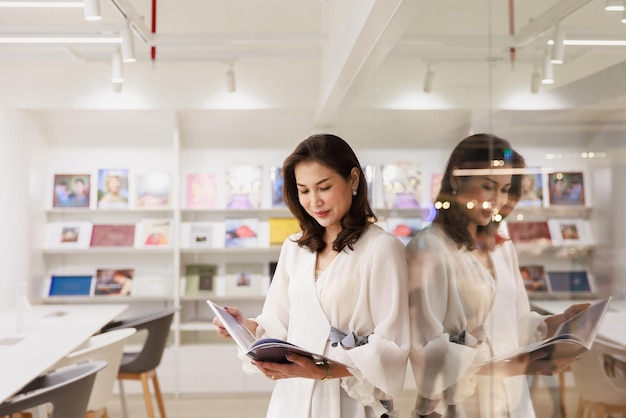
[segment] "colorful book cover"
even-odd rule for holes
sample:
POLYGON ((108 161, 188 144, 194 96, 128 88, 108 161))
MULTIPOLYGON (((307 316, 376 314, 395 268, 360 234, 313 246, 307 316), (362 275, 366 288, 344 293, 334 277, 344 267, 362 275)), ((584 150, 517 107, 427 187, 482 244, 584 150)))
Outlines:
POLYGON ((294 218, 268 218, 269 230, 269 242, 270 246, 278 246, 282 245, 287 238, 301 230, 298 221, 294 218))
POLYGON ((225 280, 223 292, 226 296, 262 295, 266 293, 268 284, 265 276, 263 276, 263 264, 259 263, 230 263, 225 265, 225 280))
POLYGON ((227 218, 224 220, 225 228, 225 248, 253 248, 258 247, 258 234, 259 222, 257 218, 227 218))
POLYGON ((430 198, 432 203, 435 203, 441 189, 441 184, 443 177, 443 173, 433 173, 432 175, 431 173, 430 190, 430 198))
POLYGON ((272 207, 286 207, 283 197, 283 185, 284 181, 283 178, 282 167, 276 166, 272 166, 270 169, 271 196, 272 200, 272 207))
POLYGON ((190 225, 189 242, 189 247, 212 247, 214 238, 214 225, 210 223, 193 223, 190 225))
POLYGON ((86 208, 90 206, 90 174, 54 174, 54 185, 53 208, 60 208, 69 207, 86 208))
POLYGON ((399 209, 420 209, 421 187, 421 174, 419 164, 410 162, 399 162, 384 165, 382 169, 382 179, 385 207, 399 209))
POLYGON ((96 295, 119 296, 130 296, 132 292, 134 269, 98 269, 96 273, 96 279, 94 293, 96 295))
POLYGON ((141 173, 136 175, 136 208, 161 208, 168 207, 170 203, 171 185, 171 177, 168 173, 156 172, 141 173))
POLYGON ((548 286, 544 266, 540 265, 523 265, 519 267, 520 272, 525 288, 528 293, 539 292, 548 292, 548 286))
POLYGON ((227 209, 241 210, 252 209, 259 209, 261 205, 262 165, 239 163, 232 163, 227 166, 226 183, 226 189, 227 193, 226 200, 226 205, 227 209))
POLYGON ((582 172, 554 172, 548 174, 549 203, 552 205, 578 205, 585 206, 584 176, 582 172))
POLYGON ((123 225, 101 224, 93 225, 90 246, 93 247, 114 247, 118 246, 125 247, 133 247, 135 238, 135 225, 123 225))
POLYGON ((543 175, 540 173, 530 173, 522 175, 521 192, 520 200, 517 205, 528 207, 540 207, 544 205, 543 182, 543 175))
POLYGON ((60 296, 91 296, 93 293, 93 275, 52 275, 50 279, 50 284, 48 294, 49 297, 60 296))
POLYGON ((538 221, 536 222, 508 222, 507 224, 508 234, 511 240, 515 243, 529 244, 548 245, 552 243, 551 235, 547 221, 538 221))
POLYGON ((593 293, 594 291, 593 284, 587 271, 581 270, 577 270, 573 271, 548 271, 548 279, 551 293, 593 293))
POLYGON ((138 241, 136 241, 136 247, 158 247, 169 246, 171 242, 172 224, 171 219, 143 219, 137 224, 138 234, 138 241))
POLYGON ((186 178, 186 208, 191 209, 212 209, 216 207, 217 186, 215 176, 214 174, 188 174, 186 178))
POLYGON ((128 200, 129 196, 128 181, 129 169, 100 169, 98 172, 98 203, 97 207, 100 209, 127 209, 129 206, 128 200))
POLYGON ((56 222, 48 224, 48 247, 53 248, 61 247, 70 248, 88 248, 89 246, 92 232, 92 223, 87 221, 69 221, 65 222, 56 222))
POLYGON ((191 265, 187 265, 185 268, 186 289, 185 291, 186 295, 207 294, 213 294, 216 289, 216 283, 215 283, 218 272, 218 266, 213 264, 195 264, 191 265))

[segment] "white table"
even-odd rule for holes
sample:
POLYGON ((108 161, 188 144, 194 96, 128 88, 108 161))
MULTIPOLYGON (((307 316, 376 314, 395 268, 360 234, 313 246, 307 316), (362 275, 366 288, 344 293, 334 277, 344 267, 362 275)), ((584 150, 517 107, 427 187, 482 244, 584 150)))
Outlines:
POLYGON ((127 309, 129 305, 121 304, 75 305, 32 305, 32 314, 27 317, 22 328, 17 327, 17 310, 0 311, 0 404, 6 400, 39 375, 45 372, 59 360, 85 342, 102 327, 127 309))
MULTIPOLYGON (((607 341, 622 346, 626 351, 626 300, 619 300, 613 299, 606 314, 598 332, 597 339, 607 341)), ((533 300, 530 305, 536 309, 551 314, 556 314, 561 313, 571 305, 577 303, 584 303, 588 302, 592 303, 598 300, 533 300)))

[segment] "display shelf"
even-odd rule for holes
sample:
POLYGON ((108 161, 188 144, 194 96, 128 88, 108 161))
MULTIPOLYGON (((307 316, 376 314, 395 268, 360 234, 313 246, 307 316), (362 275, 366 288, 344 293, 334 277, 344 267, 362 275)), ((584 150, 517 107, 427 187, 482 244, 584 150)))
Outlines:
POLYGON ((530 221, 543 220, 553 218, 570 218, 589 219, 592 212, 592 208, 587 206, 560 206, 554 205, 547 207, 539 207, 517 206, 507 218, 508 219, 518 221, 530 221))
POLYGON ((48 304, 74 304, 78 303, 93 304, 127 303, 163 302, 174 303, 174 297, 170 295, 171 296, 104 296, 78 297, 74 296, 62 297, 55 296, 55 297, 40 298, 39 303, 48 304))
POLYGON ((272 246, 270 247, 240 248, 197 248, 199 247, 191 248, 180 248, 180 254, 204 254, 220 256, 230 255, 231 256, 265 255, 279 255, 281 247, 279 246, 272 246))
POLYGON ((45 255, 154 255, 173 254, 175 250, 170 247, 165 248, 163 247, 155 248, 121 247, 92 247, 88 248, 46 248, 41 251, 45 255))

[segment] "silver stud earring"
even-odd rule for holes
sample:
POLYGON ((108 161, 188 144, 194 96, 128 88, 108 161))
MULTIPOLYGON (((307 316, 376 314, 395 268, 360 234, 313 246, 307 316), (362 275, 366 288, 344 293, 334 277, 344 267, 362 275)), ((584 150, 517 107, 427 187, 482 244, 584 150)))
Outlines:
POLYGON ((457 190, 458 189, 454 188, 452 190, 452 195, 456 196, 457 194, 457 190))
POLYGON ((356 187, 353 187, 352 190, 352 196, 356 196, 357 195, 357 191, 356 187))

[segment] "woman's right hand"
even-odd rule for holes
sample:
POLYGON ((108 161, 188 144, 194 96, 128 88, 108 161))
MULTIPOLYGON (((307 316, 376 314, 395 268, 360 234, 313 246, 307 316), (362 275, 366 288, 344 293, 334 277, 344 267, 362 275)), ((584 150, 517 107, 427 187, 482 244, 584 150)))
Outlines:
MULTIPOLYGON (((239 308, 233 307, 225 307, 224 309, 239 322, 247 325, 246 320, 239 308)), ((213 318, 213 323, 216 327, 218 336, 225 338, 232 338, 228 332, 221 322, 218 317, 213 318)))

